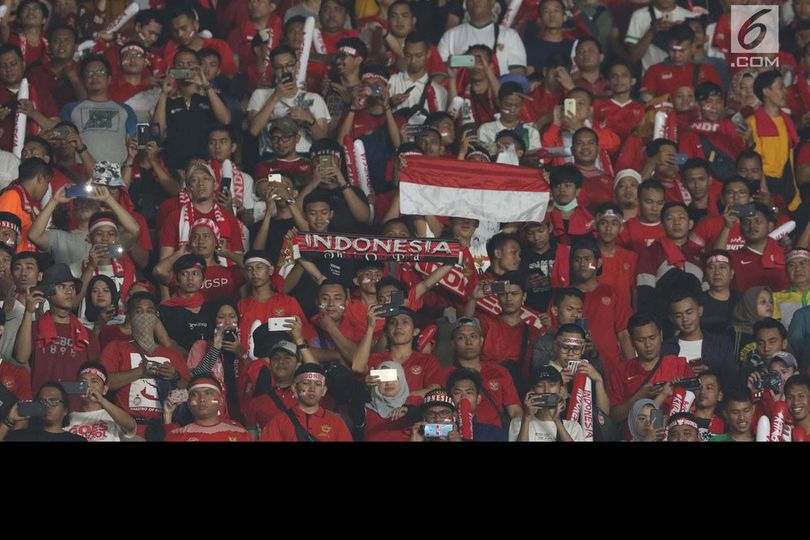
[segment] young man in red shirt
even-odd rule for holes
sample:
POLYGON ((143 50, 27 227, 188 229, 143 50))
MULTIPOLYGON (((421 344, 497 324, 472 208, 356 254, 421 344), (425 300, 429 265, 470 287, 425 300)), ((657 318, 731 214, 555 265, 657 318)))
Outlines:
POLYGON ((218 51, 222 59, 221 71, 223 75, 231 77, 237 73, 237 65, 233 57, 233 53, 227 42, 213 38, 207 39, 199 36, 200 24, 194 11, 189 8, 182 7, 174 10, 170 15, 169 22, 171 26, 173 39, 166 44, 163 54, 163 60, 165 65, 169 66, 173 65, 175 55, 180 48, 188 48, 196 52, 204 48, 212 48, 218 51))
POLYGON ((255 344, 254 353, 263 363, 269 356, 269 368, 261 367, 261 371, 267 369, 269 378, 266 382, 266 387, 258 383, 261 379, 261 373, 257 378, 257 385, 247 407, 246 426, 256 439, 263 428, 277 415, 295 406, 297 402, 297 395, 293 385, 295 372, 302 362, 298 355, 297 345, 286 340, 279 340, 269 346, 269 350, 263 350, 268 344, 256 339, 257 335, 254 332, 254 340, 255 344))
POLYGON ((612 203, 607 203, 596 209, 596 239, 602 255, 602 272, 598 279, 599 283, 603 283, 613 286, 622 302, 632 305, 632 295, 635 284, 636 269, 638 262, 638 254, 617 245, 623 226, 623 214, 620 207, 612 203))
POLYGON ((282 35, 282 18, 276 13, 282 0, 254 0, 247 2, 249 19, 233 29, 228 33, 226 41, 232 51, 236 53, 242 70, 247 66, 255 63, 255 58, 253 54, 252 39, 259 33, 266 33, 268 37, 267 47, 273 49, 281 43, 282 35))
POLYGON ((653 317, 646 313, 639 313, 631 317, 627 326, 638 356, 624 362, 614 374, 608 376, 609 381, 608 392, 611 401, 610 418, 617 423, 625 422, 632 405, 641 399, 653 399, 659 408, 670 399, 673 389, 671 380, 694 377, 694 373, 684 358, 673 356, 662 356, 663 337, 660 325, 653 317))
POLYGON ((137 313, 128 318, 132 331, 132 340, 116 340, 109 343, 101 353, 101 362, 109 373, 109 389, 116 392, 116 404, 134 417, 138 423, 137 433, 141 437, 145 436, 148 424, 157 425, 162 421, 163 402, 171 387, 185 388, 191 375, 183 357, 173 349, 156 344, 154 337, 155 327, 160 323, 155 313, 137 313))
POLYGON ((550 177, 550 183, 553 199, 553 207, 551 211, 552 233, 560 243, 570 245, 580 238, 590 236, 593 230, 593 216, 583 207, 579 205, 578 199, 583 183, 582 173, 572 165, 565 165, 553 168, 550 177))
MULTIPOLYGON (((788 284, 785 271, 784 248, 775 240, 769 237, 769 233, 774 229, 776 221, 773 211, 762 203, 755 202, 753 215, 742 217, 740 221, 741 225, 740 229, 745 241, 744 248, 731 252, 731 262, 735 273, 731 288, 742 293, 752 286, 767 286, 776 291, 784 290, 788 284)), ((723 232, 728 232, 737 218, 729 207, 724 214, 726 222, 723 232)), ((715 246, 722 244, 723 236, 722 232, 715 246)))
POLYGON ((484 340, 480 321, 473 317, 461 317, 455 321, 451 329, 451 335, 454 351, 454 364, 442 372, 442 383, 446 384, 447 377, 458 368, 470 369, 479 373, 483 382, 483 398, 476 411, 479 421, 507 429, 508 425, 504 426, 505 416, 512 418, 521 415, 522 410, 519 397, 510 373, 497 362, 483 360, 482 355, 484 340))
POLYGON ((638 216, 625 221, 619 240, 619 244, 641 256, 646 249, 654 242, 665 236, 665 232, 661 223, 661 213, 665 200, 665 188, 658 180, 649 179, 640 183, 637 188, 639 209, 638 216))
POLYGON ((294 381, 297 398, 297 404, 283 414, 276 415, 261 432, 260 441, 281 442, 307 442, 317 440, 323 442, 352 442, 353 438, 343 419, 339 416, 321 407, 320 402, 327 392, 325 370, 317 363, 305 363, 296 370, 294 381))
POLYGON ((720 84, 719 76, 713 67, 705 64, 693 64, 693 43, 695 36, 694 32, 688 24, 682 23, 671 27, 667 33, 668 39, 668 50, 669 58, 663 62, 650 66, 643 77, 641 89, 641 95, 648 94, 651 98, 666 95, 673 97, 678 88, 683 86, 694 87, 700 82, 709 81, 720 84))
POLYGON ((409 307, 401 306, 392 312, 384 315, 384 308, 378 305, 373 305, 368 308, 368 326, 352 360, 352 371, 358 375, 365 375, 367 385, 376 385, 379 378, 368 375, 371 369, 376 369, 383 361, 392 360, 402 365, 410 391, 409 404, 418 404, 427 392, 435 388, 439 388, 442 381, 438 360, 434 356, 415 351, 413 347, 414 339, 421 332, 415 325, 416 314, 409 307), (376 321, 385 315, 385 331, 389 345, 389 351, 374 353, 370 352, 376 321))
POLYGON ((607 203, 612 203, 614 199, 614 181, 611 164, 599 161, 600 151, 599 142, 595 131, 586 127, 578 129, 573 135, 571 149, 574 159, 574 164, 583 175, 583 185, 578 199, 589 212, 593 214, 598 206, 607 203))
POLYGON ((165 400, 163 406, 164 420, 165 442, 252 442, 251 434, 242 426, 233 420, 224 420, 220 418, 220 404, 224 398, 219 381, 215 377, 206 374, 193 377, 188 384, 188 408, 194 421, 181 427, 172 422, 172 414, 180 403, 174 401, 171 396, 165 400))
POLYGON ((79 71, 79 64, 74 59, 78 43, 78 34, 74 28, 66 26, 58 26, 50 30, 48 41, 49 55, 51 60, 49 64, 37 65, 28 70, 26 74, 29 84, 36 87, 39 92, 51 96, 58 111, 68 103, 86 98, 86 92, 79 71))
POLYGON ((793 417, 794 421, 794 429, 798 428, 802 428, 806 433, 810 433, 810 378, 805 374, 801 374, 791 377, 785 384, 785 401, 787 402, 790 413, 793 417))
MULTIPOLYGON (((729 251, 735 251, 743 248, 745 241, 740 230, 740 221, 735 217, 730 227, 726 229, 726 217, 722 215, 710 215, 701 220, 695 227, 692 235, 695 241, 703 245, 705 250, 710 250, 719 245, 716 249, 721 249, 729 251)), ((752 202, 750 183, 744 177, 734 175, 724 180, 721 194, 724 208, 727 209, 748 204, 752 202)))
POLYGON ((310 321, 318 334, 318 338, 312 343, 316 348, 315 354, 319 362, 339 362, 349 367, 365 332, 365 328, 359 326, 356 321, 346 315, 349 299, 348 292, 342 284, 325 278, 318 287, 316 303, 320 311, 312 317, 310 321))
POLYGON ((637 81, 632 75, 630 68, 624 63, 619 62, 612 65, 608 73, 612 97, 603 99, 596 99, 594 103, 593 120, 597 125, 608 125, 624 142, 645 117, 645 105, 632 99, 631 92, 635 86, 637 81))
POLYGON ((598 282, 598 271, 601 266, 601 251, 594 240, 583 240, 573 246, 570 259, 571 284, 585 294, 584 316, 595 323, 589 326, 594 342, 605 367, 608 378, 612 377, 613 370, 618 369, 622 358, 633 358, 633 349, 627 330, 627 322, 632 312, 630 305, 621 301, 614 288, 609 285, 598 282))

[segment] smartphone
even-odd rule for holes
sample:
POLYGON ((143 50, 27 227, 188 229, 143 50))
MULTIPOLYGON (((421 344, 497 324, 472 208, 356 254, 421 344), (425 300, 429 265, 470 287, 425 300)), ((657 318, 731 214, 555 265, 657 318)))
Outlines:
POLYGON ((87 384, 83 381, 61 381, 60 384, 69 395, 79 395, 84 396, 87 392, 87 384))
POLYGON ((270 37, 270 29, 266 28, 264 28, 258 31, 258 33, 262 41, 265 42, 269 41, 270 37))
POLYGON ((52 129, 51 134, 53 139, 64 140, 70 136, 71 132, 69 126, 60 126, 52 129))
POLYGON ((15 99, 13 99, 1 106, 9 108, 11 113, 15 113, 19 106, 19 101, 15 99))
POLYGON ((195 72, 191 69, 183 68, 172 68, 168 70, 168 75, 177 80, 184 80, 192 78, 195 72))
POLYGON ((736 112, 731 118, 733 124, 737 127, 741 129, 746 129, 747 125, 743 116, 740 112, 736 112))
POLYGON ((683 388, 689 391, 695 392, 700 389, 700 379, 697 377, 682 379, 673 382, 673 386, 683 388))
POLYGON ((663 410, 659 409, 651 409, 650 415, 651 425, 653 429, 660 429, 664 427, 665 416, 663 410))
POLYGON ((280 174, 269 174, 267 178, 269 182, 273 182, 280 183, 282 182, 282 175, 280 174))
POLYGON ((295 75, 291 72, 286 72, 288 73, 284 73, 279 80, 283 83, 289 83, 293 82, 294 76, 295 75))
POLYGON ((316 156, 316 169, 322 169, 334 166, 334 160, 332 154, 323 154, 316 156))
POLYGON ((376 85, 369 85, 370 93, 369 92, 369 97, 379 97, 382 95, 382 91, 381 87, 375 84, 376 85))
POLYGON ((48 411, 48 407, 43 402, 37 401, 20 401, 18 404, 18 414, 22 417, 43 417, 47 415, 48 411))
POLYGON ((573 361, 569 361, 566 367, 566 371, 571 374, 576 374, 578 368, 581 363, 581 361, 577 360, 571 360, 573 361))
POLYGON ((88 183, 89 184, 82 184, 76 185, 69 187, 65 190, 65 196, 69 198, 87 197, 93 191, 92 185, 88 183))
POLYGON ((587 333, 588 331, 588 319, 586 318, 577 318, 575 322, 575 324, 587 333))
POLYGON ((425 438, 447 438, 453 430, 453 424, 425 424, 423 427, 423 434, 425 438))
POLYGON ((475 66, 476 60, 474 55, 451 55, 450 60, 450 68, 471 68, 475 66))
POLYGON ((271 317, 268 321, 268 327, 269 331, 276 331, 289 332, 290 329, 287 326, 288 323, 294 323, 295 320, 294 317, 271 317))
POLYGON ((107 256, 114 258, 120 258, 124 253, 123 247, 119 244, 108 244, 107 247, 107 256))
POLYGON ((576 100, 572 98, 566 98, 564 101, 564 117, 575 117, 577 108, 576 105, 576 100))
POLYGON ((676 162, 679 167, 683 166, 686 162, 688 158, 687 154, 683 153, 677 153, 675 154, 676 158, 676 162))
POLYGON ((416 86, 412 86, 408 88, 403 92, 402 91, 402 95, 407 95, 416 88, 414 87, 416 86))
POLYGON ((370 372, 370 376, 379 378, 380 382, 392 382, 398 380, 398 371, 395 369, 371 369, 370 372))
POLYGON ((534 394, 536 395, 532 398, 532 402, 534 406, 542 408, 553 408, 558 406, 559 402, 559 394, 534 394))
POLYGON ((174 389, 169 392, 168 399, 172 402, 178 404, 184 403, 188 401, 188 389, 174 389))
POLYGON ((161 364, 158 362, 146 360, 146 370, 149 374, 153 375, 157 375, 159 368, 161 364))
POLYGON ((755 391, 760 392, 766 389, 772 389, 776 390, 780 388, 782 382, 779 373, 763 373, 754 383, 754 387, 755 391))
POLYGON ((755 215, 756 211, 754 203, 750 203, 742 205, 736 205, 732 206, 732 211, 736 213, 739 218, 749 217, 755 215))
POLYGON ((507 292, 507 288, 508 282, 506 281, 495 281, 491 283, 490 287, 492 294, 499 294, 507 292))
POLYGON ((144 149, 150 140, 150 124, 146 123, 138 123, 136 126, 137 140, 137 144, 139 149, 144 149))
POLYGON ((225 177, 221 179, 220 188, 220 192, 224 194, 225 193, 229 192, 231 187, 231 178, 225 177))
POLYGON ((400 290, 394 290, 390 295, 390 300, 386 305, 396 306, 400 306, 404 303, 405 297, 405 293, 400 290))
POLYGON ((230 329, 226 329, 223 333, 223 341, 233 342, 237 341, 238 338, 236 329, 232 328, 228 328, 230 329))

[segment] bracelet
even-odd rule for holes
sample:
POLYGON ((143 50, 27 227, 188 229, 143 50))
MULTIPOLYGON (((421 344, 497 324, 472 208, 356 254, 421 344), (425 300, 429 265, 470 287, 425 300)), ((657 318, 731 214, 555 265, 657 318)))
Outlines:
POLYGON ((3 422, 7 427, 12 428, 16 425, 16 422, 10 418, 6 418, 3 422))
POLYGON ((300 351, 304 349, 307 349, 311 346, 307 343, 305 342, 297 346, 297 350, 300 351))
POLYGON ((351 186, 348 183, 341 186, 340 186, 339 190, 343 191, 351 186))
POLYGON ((81 146, 83 147, 77 149, 77 153, 81 154, 82 153, 86 152, 88 148, 86 145, 81 146))
POLYGON ((202 88, 204 91, 208 91, 214 88, 214 86, 213 84, 209 82, 209 83, 203 86, 202 88))

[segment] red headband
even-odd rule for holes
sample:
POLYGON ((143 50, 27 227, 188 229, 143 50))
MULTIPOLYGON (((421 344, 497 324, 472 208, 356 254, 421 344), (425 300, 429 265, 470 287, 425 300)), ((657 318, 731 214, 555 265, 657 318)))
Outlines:
POLYGON ((79 374, 80 376, 86 374, 91 374, 96 376, 102 380, 106 385, 107 380, 107 376, 102 372, 96 368, 89 367, 82 370, 79 374))

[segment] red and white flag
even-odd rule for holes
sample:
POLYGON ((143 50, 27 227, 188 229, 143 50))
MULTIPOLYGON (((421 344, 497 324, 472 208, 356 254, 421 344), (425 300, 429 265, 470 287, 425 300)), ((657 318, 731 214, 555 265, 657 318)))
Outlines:
POLYGON ((492 163, 473 162, 422 156, 408 156, 400 174, 400 197, 401 213, 405 215, 428 215, 464 217, 490 221, 508 222, 541 221, 545 215, 550 197, 549 187, 539 169, 492 163))

